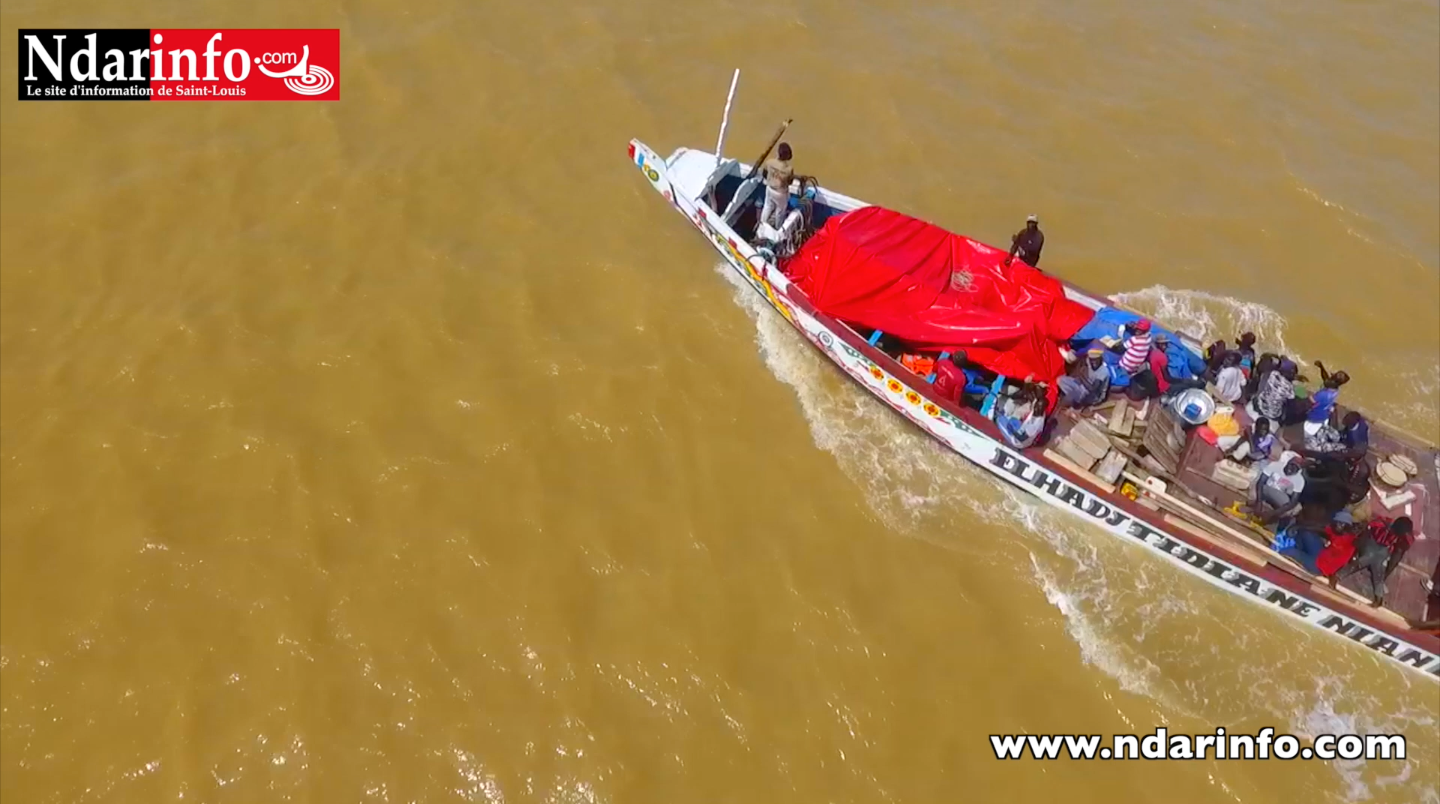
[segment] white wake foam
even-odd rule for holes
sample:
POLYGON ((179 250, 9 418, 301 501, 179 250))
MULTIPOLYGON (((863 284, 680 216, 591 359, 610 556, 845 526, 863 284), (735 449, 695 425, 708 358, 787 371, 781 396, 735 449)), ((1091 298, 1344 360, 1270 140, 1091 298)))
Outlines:
MULTIPOLYGON (((950 521, 957 516, 1008 530, 1027 547, 1033 581, 1061 614, 1083 660, 1114 679, 1123 690, 1148 697, 1170 716, 1187 716, 1221 725, 1258 723, 1305 735, 1325 733, 1404 733, 1411 739, 1411 759, 1404 763, 1332 763, 1339 784, 1320 798, 1361 802, 1378 794, 1440 804, 1433 753, 1440 740, 1435 714, 1424 707, 1429 683, 1359 655, 1337 654, 1329 637, 1292 626, 1182 577, 1177 569, 989 479, 985 473, 917 431, 830 366, 725 263, 715 267, 734 287, 736 301, 755 321, 757 342, 769 369, 795 391, 816 444, 836 457, 840 467, 863 492, 876 516, 892 529, 988 561, 981 539, 963 540, 934 535, 957 532, 950 521), (1292 656, 1280 667, 1248 659, 1247 645, 1285 643, 1299 642, 1292 656), (1372 691, 1378 685, 1387 690, 1404 684, 1415 704, 1386 704, 1372 691)), ((1156 287, 1116 296, 1121 303, 1210 340, 1253 330, 1265 348, 1285 353, 1284 318, 1268 307, 1212 294, 1156 287)), ((1161 723, 1134 723, 1136 731, 1148 731, 1161 723)))
POLYGON ((1278 312, 1263 304, 1197 290, 1171 289, 1161 284, 1140 290, 1116 294, 1112 297, 1117 303, 1154 318, 1186 334, 1199 338, 1205 344, 1222 339, 1233 345, 1238 335, 1248 331, 1256 333, 1258 349, 1288 356, 1300 363, 1304 360, 1292 353, 1284 338, 1285 320, 1278 312))
MULTIPOLYGON (((1285 339, 1286 321, 1282 315, 1266 305, 1203 291, 1171 288, 1157 285, 1137 291, 1116 294, 1113 298, 1117 303, 1164 322, 1207 343, 1221 338, 1232 344, 1239 334, 1250 330, 1256 334, 1260 351, 1286 355, 1304 367, 1309 360, 1291 350, 1285 339)), ((1427 362, 1415 363, 1413 355, 1397 364, 1389 353, 1363 355, 1362 366, 1376 380, 1392 383, 1395 390, 1376 402, 1371 412, 1380 419, 1423 432, 1431 432, 1440 422, 1440 362, 1432 353, 1427 362)))
MULTIPOLYGON (((1159 670, 1129 645, 1108 638, 1104 620, 1113 605, 1106 573, 1107 563, 1097 556, 1096 544, 1112 549, 1123 546, 1086 532, 1083 524, 1052 510, 1022 492, 993 482, 986 473, 915 429, 838 372, 725 263, 715 267, 734 287, 736 301, 756 321, 757 341, 769 369, 795 391, 816 445, 835 456, 842 471, 862 490, 874 514, 890 529, 984 561, 994 559, 987 540, 947 538, 958 510, 963 518, 1012 531, 1006 538, 1029 545, 1036 581, 1050 602, 1064 613, 1069 631, 1086 661, 1096 665, 1131 692, 1158 696, 1151 683, 1159 670)), ((1160 596, 1160 603, 1145 604, 1141 616, 1157 614, 1150 607, 1176 606, 1175 599, 1160 596)))

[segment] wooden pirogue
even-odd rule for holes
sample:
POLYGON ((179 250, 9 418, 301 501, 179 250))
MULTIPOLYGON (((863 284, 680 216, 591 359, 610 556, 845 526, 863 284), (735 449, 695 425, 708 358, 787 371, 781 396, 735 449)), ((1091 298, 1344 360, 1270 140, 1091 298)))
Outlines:
MULTIPOLYGON (((628 155, 657 192, 706 237, 729 266, 821 352, 862 387, 942 443, 1005 482, 1164 558, 1185 573, 1334 636, 1337 649, 1366 649, 1409 670, 1440 679, 1440 544, 1440 456, 1435 446, 1383 424, 1371 422, 1370 458, 1400 456, 1399 463, 1415 470, 1399 488, 1373 487, 1369 499, 1375 514, 1412 517, 1419 537, 1390 581, 1385 609, 1370 608, 1358 574, 1337 590, 1270 548, 1272 535, 1227 511, 1241 498, 1232 468, 1219 466, 1220 452, 1184 426, 1172 409, 1154 402, 1113 402, 1095 409, 1063 412, 1043 445, 1022 449, 1011 448, 986 412, 942 399, 927 379, 911 372, 879 346, 881 333, 861 329, 821 310, 787 273, 787 256, 807 234, 870 205, 806 181, 792 187, 791 205, 804 207, 786 217, 786 226, 764 230, 773 242, 755 248, 763 186, 751 166, 704 151, 680 148, 664 160, 639 140, 631 140, 628 155)), ((1097 314, 1118 309, 1112 301, 1063 282, 1063 297, 1097 314)), ((963 246, 993 267, 1005 252, 965 238, 963 246)), ((1300 443, 1299 432, 1290 429, 1279 434, 1286 443, 1300 443)), ((1199 341, 1177 332, 1188 349, 1199 351, 1199 341)), ((997 268, 996 283, 1011 279, 997 268)))

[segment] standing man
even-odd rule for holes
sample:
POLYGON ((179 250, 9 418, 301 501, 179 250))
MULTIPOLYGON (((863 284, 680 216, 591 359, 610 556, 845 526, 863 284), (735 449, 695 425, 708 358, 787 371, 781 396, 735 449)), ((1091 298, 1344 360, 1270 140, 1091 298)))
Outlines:
POLYGON ((1027 217, 1025 228, 1015 234, 1012 239, 1012 246, 1004 263, 1008 267, 1017 256, 1023 262, 1033 267, 1038 267, 1038 263, 1044 243, 1044 236, 1038 225, 1038 217, 1033 214, 1027 217))
POLYGON ((778 229, 783 223, 788 205, 790 186, 794 173, 791 163, 792 151, 789 143, 783 142, 777 147, 776 157, 769 158, 763 165, 764 180, 767 188, 760 221, 778 229))

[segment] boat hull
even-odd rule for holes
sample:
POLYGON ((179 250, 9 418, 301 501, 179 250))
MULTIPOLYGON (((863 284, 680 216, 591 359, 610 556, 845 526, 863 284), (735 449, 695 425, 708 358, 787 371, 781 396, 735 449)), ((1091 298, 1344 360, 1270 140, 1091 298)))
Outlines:
POLYGON ((1084 480, 1041 458, 1025 455, 998 440, 992 425, 982 421, 969 421, 932 397, 929 389, 912 387, 913 380, 882 364, 892 362, 872 350, 847 329, 815 311, 798 294, 791 296, 788 280, 727 225, 720 216, 667 177, 667 163, 642 143, 632 141, 635 161, 655 189, 710 242, 725 262, 818 350, 867 391, 946 446, 1005 483, 1156 554, 1187 573, 1221 589, 1281 611, 1299 622, 1355 643, 1406 668, 1440 679, 1440 656, 1434 648, 1334 608, 1277 579, 1241 567, 1242 561, 1165 528, 1162 519, 1146 517, 1147 510, 1121 499, 1096 493, 1084 480))

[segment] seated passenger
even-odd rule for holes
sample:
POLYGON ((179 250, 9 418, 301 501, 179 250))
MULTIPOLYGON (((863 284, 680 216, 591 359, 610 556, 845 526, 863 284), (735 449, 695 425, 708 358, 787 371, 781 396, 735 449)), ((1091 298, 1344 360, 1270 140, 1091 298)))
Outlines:
POLYGON ((1204 388, 1205 373, 1207 368, 1207 364, 1203 357, 1187 346, 1182 343, 1173 342, 1168 351, 1171 357, 1170 373, 1172 377, 1182 380, 1199 380, 1201 384, 1192 387, 1204 388), (1181 356, 1184 360, 1177 360, 1181 356))
POLYGON ((1369 521, 1362 536, 1357 540, 1357 553, 1350 563, 1334 576, 1335 583, 1363 570, 1369 570, 1372 590, 1372 607, 1382 606, 1386 591, 1386 581, 1399 565, 1414 540, 1413 523, 1409 517, 1400 517, 1393 520, 1383 517, 1378 517, 1369 521))
POLYGON ((1319 458, 1330 457, 1352 461, 1361 460, 1368 451, 1368 424, 1357 410, 1347 412, 1337 428, 1333 423, 1333 407, 1332 409, 1332 421, 1326 423, 1312 434, 1308 429, 1305 436, 1305 449, 1301 451, 1305 456, 1319 458))
MULTIPOLYGON (((1219 340, 1209 345, 1204 354, 1204 358, 1206 365, 1204 375, 1206 379, 1213 382, 1223 366, 1224 361, 1232 352, 1228 349, 1225 341, 1219 340)), ((1236 365, 1238 366, 1238 353, 1236 353, 1236 365)))
POLYGON ((1252 368, 1247 368, 1242 361, 1241 366, 1246 373, 1247 381, 1244 398, 1247 400, 1252 399, 1257 392, 1264 377, 1278 365, 1281 357, 1272 353, 1265 353, 1259 357, 1252 368))
POLYGON ((1196 376, 1197 368, 1204 369, 1200 359, 1183 346, 1176 349, 1168 334, 1161 332, 1154 336, 1154 345, 1148 358, 1149 369, 1154 377, 1159 393, 1166 396, 1173 395, 1192 388, 1204 388, 1205 382, 1196 376), (1180 357, 1184 360, 1175 360, 1171 357, 1180 357))
POLYGON ((1334 576, 1349 563, 1356 550, 1355 542, 1358 537, 1353 523, 1338 522, 1325 531, 1327 544, 1318 557, 1316 563, 1319 574, 1330 579, 1332 589, 1337 582, 1334 576))
POLYGON ((1319 456, 1306 471, 1306 487, 1300 496, 1302 503, 1323 504, 1331 517, 1346 513, 1356 521, 1367 521, 1370 515, 1369 502, 1371 469, 1369 463, 1362 459, 1348 460, 1343 452, 1319 456))
POLYGON ((1129 376, 1133 376, 1148 368, 1152 342, 1150 333, 1151 325, 1148 320, 1140 319, 1123 326, 1121 340, 1110 349, 1121 355, 1118 362, 1119 370, 1129 376))
POLYGON ((1236 351, 1239 355, 1241 368, 1248 372, 1253 371, 1257 362, 1255 348, 1257 338, 1253 332, 1245 332, 1238 337, 1236 351))
POLYGON ((1295 394, 1294 383, 1297 376, 1297 366, 1291 361, 1287 359, 1281 361, 1277 368, 1267 373, 1261 378, 1258 390, 1247 406, 1247 411, 1253 419, 1266 418, 1271 420, 1272 430, 1279 430, 1284 416, 1286 403, 1293 399, 1295 394))
MULTIPOLYGON (((1319 423, 1313 428, 1306 422, 1303 440, 1304 449, 1301 451, 1307 456, 1317 456, 1343 452, 1346 448, 1339 428, 1335 422, 1327 420, 1319 423)), ((1331 419, 1337 418, 1332 407, 1331 419)))
POLYGON ((1272 546, 1277 552, 1298 562, 1308 571, 1314 574, 1322 574, 1317 562, 1329 542, 1322 534, 1311 528, 1303 527, 1293 521, 1278 530, 1272 546))
POLYGON ((1217 399, 1232 405, 1239 403, 1243 399, 1246 382, 1244 373, 1240 366, 1240 357, 1238 353, 1230 352, 1223 356, 1221 365, 1214 378, 1217 399))
POLYGON ((955 350, 948 358, 936 361, 934 371, 936 376, 933 385, 936 392, 945 400, 958 404, 967 396, 983 398, 990 390, 989 385, 984 382, 983 372, 969 363, 965 350, 955 350))
POLYGON ((1021 450, 1034 444, 1043 431, 1046 423, 1045 410, 1045 396, 1039 387, 1027 383, 1016 393, 1002 403, 995 418, 997 426, 1011 446, 1021 450))
POLYGON ((1346 413, 1342 420, 1341 432, 1342 440, 1346 447, 1346 458, 1353 461, 1362 459, 1368 451, 1369 445, 1369 424, 1360 413, 1352 410, 1346 413))
POLYGON ((1251 495, 1250 511, 1267 522, 1295 513, 1299 505, 1299 497, 1305 486, 1305 477, 1302 472, 1303 466, 1299 455, 1292 451, 1284 451, 1279 458, 1262 466, 1251 495))
POLYGON ((1269 420, 1262 418, 1255 422, 1253 428, 1246 432, 1245 437, 1234 446, 1225 456, 1233 460, 1248 464, 1269 461, 1276 443, 1276 436, 1271 432, 1269 420))
POLYGON ((1339 388, 1349 381, 1348 373, 1341 371, 1332 374, 1327 371, 1322 362, 1317 360, 1313 363, 1321 371, 1322 387, 1311 397, 1310 404, 1305 416, 1304 433, 1307 441, 1330 424, 1331 416, 1337 402, 1339 388))
POLYGON ((1071 368, 1070 373, 1058 379, 1057 385, 1062 397, 1062 402, 1070 407, 1081 408, 1096 405, 1104 401, 1110 390, 1110 370, 1104 360, 1104 349, 1098 346, 1092 346, 1088 351, 1084 360, 1078 362, 1071 368))

